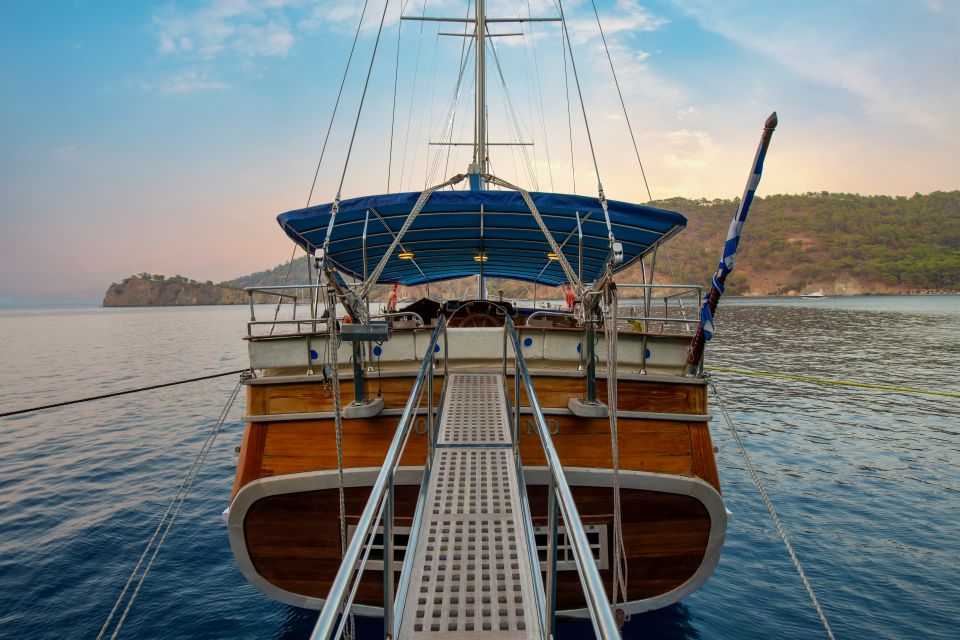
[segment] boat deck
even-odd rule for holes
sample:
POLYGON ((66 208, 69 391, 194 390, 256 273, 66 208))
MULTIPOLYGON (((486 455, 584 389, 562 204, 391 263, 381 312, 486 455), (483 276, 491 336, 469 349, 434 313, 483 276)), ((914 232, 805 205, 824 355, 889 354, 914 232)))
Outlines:
POLYGON ((399 635, 402 640, 421 638, 535 638, 541 636, 531 558, 528 549, 520 491, 502 375, 454 373, 448 381, 435 456, 426 497, 424 517, 416 544, 414 562, 399 635))

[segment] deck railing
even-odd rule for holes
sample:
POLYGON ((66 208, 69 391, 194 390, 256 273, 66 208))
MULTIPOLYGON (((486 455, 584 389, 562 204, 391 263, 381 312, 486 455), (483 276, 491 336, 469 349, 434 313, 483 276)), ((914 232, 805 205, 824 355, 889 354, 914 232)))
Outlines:
MULTIPOLYGON (((316 296, 320 293, 326 293, 329 289, 328 285, 273 285, 243 288, 247 294, 250 318, 247 324, 247 337, 260 337, 264 335, 307 334, 326 333, 329 329, 326 318, 318 316, 321 305, 326 311, 325 296, 317 303, 316 296), (275 296, 279 298, 278 306, 270 306, 272 318, 258 320, 255 299, 257 295, 275 296), (290 310, 290 318, 279 317, 281 309, 290 310), (306 307, 306 316, 297 318, 298 309, 306 307), (270 328, 266 334, 256 334, 256 328, 270 328)), ((423 318, 416 312, 384 312, 370 315, 370 320, 377 320, 401 318, 410 319, 418 328, 426 325, 423 318)))
MULTIPOLYGON (((543 584, 541 608, 542 627, 547 638, 553 637, 555 632, 558 531, 558 507, 563 519, 596 636, 604 639, 619 638, 620 634, 582 522, 551 437, 551 433, 538 400, 522 351, 520 340, 512 319, 507 317, 504 324, 503 377, 506 382, 507 368, 508 339, 514 352, 514 395, 512 428, 515 457, 527 523, 531 522, 524 484, 522 463, 519 451, 521 382, 526 393, 534 425, 546 458, 549 478, 548 499, 548 530, 547 573, 545 585, 535 576, 535 584, 543 584)), ((532 527, 528 526, 528 541, 533 557, 537 557, 537 547, 533 536, 532 527)), ((535 573, 539 575, 539 563, 533 563, 535 573)))
MULTIPOLYGON (((383 520, 384 593, 384 621, 385 635, 393 635, 395 612, 394 583, 393 550, 394 477, 425 390, 428 404, 427 425, 431 456, 436 440, 436 422, 433 409, 433 384, 435 360, 435 347, 442 335, 444 342, 443 352, 446 356, 446 321, 441 317, 432 334, 416 378, 380 471, 373 485, 370 496, 357 524, 353 536, 348 545, 338 572, 332 583, 311 638, 324 640, 342 637, 343 630, 366 564, 379 523, 383 520)), ((444 356, 444 384, 447 379, 446 370, 447 360, 444 356)), ((410 534, 412 540, 417 526, 415 522, 410 534)), ((405 556, 412 559, 413 554, 409 553, 405 556)))

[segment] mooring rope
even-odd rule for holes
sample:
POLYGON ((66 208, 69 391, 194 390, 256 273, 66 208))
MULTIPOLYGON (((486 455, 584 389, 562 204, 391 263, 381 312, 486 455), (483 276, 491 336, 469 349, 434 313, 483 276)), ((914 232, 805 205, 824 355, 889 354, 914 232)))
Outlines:
POLYGON ((112 640, 118 637, 119 633, 172 526, 178 516, 222 426, 225 422, 245 380, 242 376, 235 386, 214 425, 204 441, 194 461, 167 507, 129 577, 97 636, 97 640, 103 640, 115 615, 139 571, 140 576, 110 637, 112 640), (152 548, 153 552, 145 566, 144 561, 152 548))
POLYGON ((776 528, 786 548, 796 570, 806 590, 828 638, 835 640, 832 630, 814 592, 812 585, 806 575, 783 526, 752 462, 743 444, 736 428, 728 413, 722 398, 716 385, 709 376, 705 376, 719 405, 722 414, 742 456, 749 472, 768 510, 776 528))
POLYGON ((733 374, 759 376, 793 380, 806 382, 875 389, 906 393, 944 396, 947 397, 960 398, 960 393, 935 390, 929 390, 859 382, 797 375, 719 367, 704 367, 706 370, 733 374))
POLYGON ((164 383, 88 397, 29 408, 0 413, 0 418, 23 414, 54 408, 114 397, 173 386, 222 377, 239 374, 249 369, 240 369, 164 383))

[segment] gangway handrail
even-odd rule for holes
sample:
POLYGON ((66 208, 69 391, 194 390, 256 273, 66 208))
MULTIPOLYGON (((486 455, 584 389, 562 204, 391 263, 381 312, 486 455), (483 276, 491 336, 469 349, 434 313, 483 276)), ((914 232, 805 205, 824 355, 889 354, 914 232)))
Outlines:
MULTIPOLYGON (((553 632, 553 619, 555 614, 557 526, 555 509, 557 502, 564 521, 568 540, 572 541, 572 549, 596 636, 605 640, 620 637, 618 627, 576 506, 541 408, 523 355, 519 337, 512 319, 507 317, 503 328, 511 341, 514 352, 515 379, 522 377, 528 400, 547 463, 551 487, 548 501, 550 534, 548 557, 546 632, 548 636, 553 632)), ((515 444, 519 433, 519 421, 515 419, 514 436, 515 444)), ((519 406, 519 387, 517 386, 515 402, 519 406)), ((515 405, 514 414, 519 417, 519 407, 515 405)))
MULTIPOLYGON (((445 335, 446 319, 441 316, 432 334, 419 371, 379 473, 372 487, 370 496, 344 555, 339 569, 329 591, 311 636, 312 640, 326 640, 330 638, 341 610, 346 616, 352 603, 347 600, 352 595, 350 587, 354 579, 362 579, 363 566, 359 566, 368 537, 379 521, 377 514, 380 504, 388 490, 392 492, 394 472, 402 454, 408 433, 413 425, 414 410, 419 404, 419 397, 427 375, 429 401, 428 424, 434 422, 432 418, 432 380, 434 373, 434 350, 441 334, 445 335)), ((392 562, 385 551, 384 564, 385 582, 388 573, 392 574, 392 562)), ((389 607, 394 607, 394 602, 385 602, 385 616, 389 607)), ((428 437, 431 441, 434 436, 431 428, 428 437)), ((389 533, 384 531, 384 541, 389 533)), ((444 363, 447 354, 444 350, 444 363)))

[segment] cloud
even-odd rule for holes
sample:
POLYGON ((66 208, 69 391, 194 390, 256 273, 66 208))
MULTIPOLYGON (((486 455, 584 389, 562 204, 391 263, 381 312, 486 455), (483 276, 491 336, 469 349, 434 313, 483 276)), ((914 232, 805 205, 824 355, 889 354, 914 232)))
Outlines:
POLYGON ((707 132, 703 131, 684 129, 680 129, 666 133, 660 136, 667 146, 667 150, 663 156, 667 163, 673 167, 685 169, 701 168, 707 166, 716 159, 718 150, 712 138, 707 132))
POLYGON ((296 41, 286 10, 301 6, 304 0, 207 0, 194 9, 184 10, 176 5, 167 5, 153 16, 152 24, 157 40, 157 52, 162 56, 176 55, 207 60, 228 53, 244 58, 286 56, 296 41))
POLYGON ((958 123, 956 106, 960 101, 958 78, 960 56, 954 27, 960 17, 936 15, 940 12, 958 13, 955 8, 948 10, 939 2, 925 2, 929 12, 918 12, 902 5, 880 3, 869 11, 856 4, 811 1, 797 8, 783 3, 728 2, 718 3, 707 0, 673 0, 676 5, 706 30, 720 35, 741 47, 757 52, 799 75, 818 84, 840 88, 855 96, 867 113, 876 119, 911 124, 936 133, 955 129, 958 123))
POLYGON ((145 82, 141 83, 142 90, 149 93, 156 93, 166 95, 184 95, 204 91, 229 89, 229 84, 210 77, 207 73, 192 69, 188 69, 153 82, 145 82))
MULTIPOLYGON (((629 35, 638 32, 649 32, 654 31, 668 23, 666 19, 655 15, 643 7, 635 0, 618 0, 615 9, 612 13, 600 12, 600 20, 603 28, 603 32, 608 41, 619 34, 629 35)), ((570 8, 564 9, 571 40, 574 44, 583 43, 600 36, 592 6, 588 9, 574 11, 570 8)))

